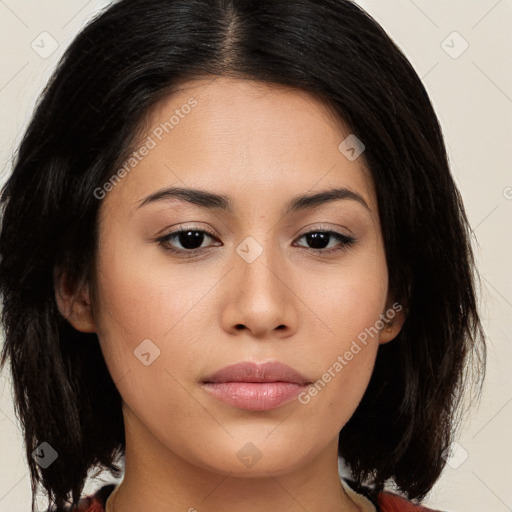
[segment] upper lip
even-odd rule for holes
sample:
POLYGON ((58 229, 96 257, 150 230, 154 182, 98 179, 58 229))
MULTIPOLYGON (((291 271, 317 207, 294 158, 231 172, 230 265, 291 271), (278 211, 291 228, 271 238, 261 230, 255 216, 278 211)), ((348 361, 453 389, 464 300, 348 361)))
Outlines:
POLYGON ((283 363, 277 362, 271 362, 259 363, 251 361, 246 361, 230 365, 210 375, 204 379, 205 383, 247 382, 257 383, 260 382, 286 382, 304 385, 309 383, 307 379, 297 371, 291 367, 283 363))

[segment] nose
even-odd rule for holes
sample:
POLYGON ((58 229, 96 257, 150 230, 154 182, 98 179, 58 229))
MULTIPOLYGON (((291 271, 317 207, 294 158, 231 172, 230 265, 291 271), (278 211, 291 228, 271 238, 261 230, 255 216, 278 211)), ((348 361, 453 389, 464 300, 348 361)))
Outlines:
POLYGON ((242 332, 258 339, 264 339, 285 338, 291 336, 297 329, 298 317, 298 299, 294 292, 297 282, 284 258, 277 250, 272 251, 268 248, 260 247, 258 256, 253 260, 255 247, 241 245, 238 251, 233 257, 234 268, 229 274, 229 282, 226 287, 226 293, 221 320, 224 329, 231 334, 238 335, 242 332), (254 252, 250 258, 245 257, 244 250, 248 247, 254 252))

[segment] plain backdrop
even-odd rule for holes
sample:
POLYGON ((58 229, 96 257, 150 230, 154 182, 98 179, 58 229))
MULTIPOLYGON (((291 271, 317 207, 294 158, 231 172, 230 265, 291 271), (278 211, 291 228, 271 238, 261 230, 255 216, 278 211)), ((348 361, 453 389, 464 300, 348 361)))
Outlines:
MULTIPOLYGON (((445 471, 425 502, 430 507, 452 512, 512 511, 512 444, 507 436, 512 430, 512 379, 510 375, 510 362, 512 358, 512 257, 512 173, 510 153, 512 142, 512 44, 510 36, 512 25, 512 0, 360 0, 360 4, 381 24, 410 60, 425 85, 441 123, 449 153, 452 170, 463 197, 469 218, 478 242, 475 246, 482 279, 481 310, 488 337, 488 367, 481 400, 466 419, 445 471)), ((0 185, 11 170, 12 156, 30 116, 37 97, 64 50, 83 25, 109 1, 102 0, 58 1, 40 0, 0 0, 0 185)), ((10 378, 4 371, 0 381, 0 511, 29 511, 30 485, 21 434, 12 404, 10 378)), ((100 481, 91 479, 85 491, 94 490, 100 481)))

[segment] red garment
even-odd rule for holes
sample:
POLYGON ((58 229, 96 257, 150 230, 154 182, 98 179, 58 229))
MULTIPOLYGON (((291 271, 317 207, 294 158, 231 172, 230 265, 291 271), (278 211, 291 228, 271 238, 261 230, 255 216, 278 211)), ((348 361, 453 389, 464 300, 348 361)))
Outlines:
POLYGON ((440 512, 421 506, 415 505, 409 501, 395 494, 385 492, 381 492, 378 496, 378 503, 380 508, 380 512, 440 512))
MULTIPOLYGON (((381 492, 378 496, 378 512, 439 512, 420 505, 416 505, 404 498, 392 493, 386 492, 381 492)), ((70 512, 105 512, 105 506, 106 500, 113 490, 115 486, 111 484, 103 487, 100 491, 91 496, 82 499, 77 507, 73 508, 70 512)))

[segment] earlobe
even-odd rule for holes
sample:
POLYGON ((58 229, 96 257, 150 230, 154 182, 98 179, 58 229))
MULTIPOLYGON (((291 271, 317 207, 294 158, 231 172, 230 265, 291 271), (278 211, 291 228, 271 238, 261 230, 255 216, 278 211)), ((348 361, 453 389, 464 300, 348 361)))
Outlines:
POLYGON ((73 327, 79 331, 87 333, 93 333, 97 332, 95 323, 93 318, 90 298, 89 287, 87 284, 79 287, 74 286, 70 283, 67 275, 56 268, 54 275, 54 280, 55 296, 58 308, 60 312, 68 321, 73 327))
POLYGON ((399 333, 404 323, 405 319, 404 309, 402 308, 400 311, 396 312, 393 318, 387 317, 384 321, 385 325, 381 331, 379 339, 379 344, 384 344, 389 342, 393 340, 399 333))

